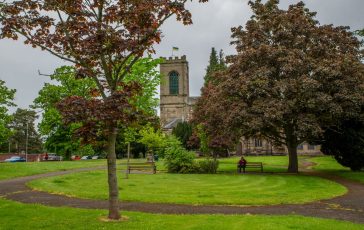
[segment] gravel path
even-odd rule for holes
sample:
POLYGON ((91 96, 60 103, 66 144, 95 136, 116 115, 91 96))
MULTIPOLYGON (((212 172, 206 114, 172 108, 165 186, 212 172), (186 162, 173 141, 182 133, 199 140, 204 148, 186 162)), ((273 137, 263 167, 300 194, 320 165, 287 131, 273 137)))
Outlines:
MULTIPOLYGON (((342 196, 327 200, 299 205, 282 205, 260 206, 250 206, 246 207, 234 206, 220 206, 206 205, 200 206, 172 204, 149 203, 133 202, 120 202, 120 206, 122 210, 166 214, 255 214, 278 215, 296 214, 307 216, 344 220, 364 224, 364 185, 359 183, 336 176, 307 171, 305 174, 322 177, 334 181, 343 185, 348 188, 348 193, 342 196)), ((32 190, 25 185, 30 181, 36 179, 98 169, 100 168, 89 168, 87 169, 79 169, 49 173, 25 177, 2 181, 0 181, 0 197, 24 203, 37 203, 49 206, 54 206, 58 207, 62 206, 91 209, 107 209, 108 205, 108 201, 93 200, 74 198, 32 190)))

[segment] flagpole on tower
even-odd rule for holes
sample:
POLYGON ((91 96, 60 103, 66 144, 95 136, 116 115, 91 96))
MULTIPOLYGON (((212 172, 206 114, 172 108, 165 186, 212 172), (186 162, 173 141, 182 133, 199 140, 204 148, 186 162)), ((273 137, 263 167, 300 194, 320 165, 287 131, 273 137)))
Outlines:
POLYGON ((172 47, 172 57, 174 57, 174 53, 175 51, 178 52, 179 50, 179 48, 177 47, 172 47))

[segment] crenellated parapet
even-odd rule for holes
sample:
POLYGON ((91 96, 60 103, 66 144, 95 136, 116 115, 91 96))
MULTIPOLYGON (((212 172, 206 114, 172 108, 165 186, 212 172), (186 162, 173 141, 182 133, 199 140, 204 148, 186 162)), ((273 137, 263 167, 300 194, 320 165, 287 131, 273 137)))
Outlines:
POLYGON ((184 55, 180 57, 176 56, 165 58, 167 57, 161 57, 164 61, 164 63, 180 63, 178 62, 182 63, 187 62, 187 58, 186 55, 184 55))

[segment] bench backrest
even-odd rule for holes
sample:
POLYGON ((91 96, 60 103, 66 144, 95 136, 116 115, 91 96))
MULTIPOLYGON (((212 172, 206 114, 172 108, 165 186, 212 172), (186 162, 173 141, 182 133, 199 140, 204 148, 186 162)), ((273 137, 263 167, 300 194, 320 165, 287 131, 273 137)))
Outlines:
POLYGON ((262 165, 262 162, 247 162, 247 165, 262 165))
POLYGON ((155 162, 132 162, 128 163, 123 163, 120 165, 126 165, 133 166, 144 165, 148 166, 146 165, 155 165, 155 162))

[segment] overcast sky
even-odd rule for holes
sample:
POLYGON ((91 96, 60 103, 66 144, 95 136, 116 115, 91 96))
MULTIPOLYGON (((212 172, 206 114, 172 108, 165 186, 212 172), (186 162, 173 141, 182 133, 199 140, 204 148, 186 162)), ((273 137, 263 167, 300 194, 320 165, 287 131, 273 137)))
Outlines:
MULTIPOLYGON (((203 78, 208 61, 211 47, 224 50, 225 54, 230 54, 234 53, 234 47, 229 46, 231 33, 230 30, 233 26, 244 25, 251 15, 251 11, 247 4, 248 0, 211 0, 207 3, 201 4, 195 2, 189 3, 188 7, 192 12, 194 24, 190 26, 184 26, 177 22, 172 17, 162 28, 164 36, 161 43, 155 46, 157 52, 156 57, 166 57, 171 55, 173 45, 179 47, 179 52, 174 54, 179 56, 186 55, 190 66, 190 92, 191 96, 196 96, 200 94, 200 89, 203 83, 203 78)), ((16 103, 19 107, 26 108, 30 105, 43 85, 48 80, 47 77, 37 75, 39 70, 43 73, 52 73, 55 68, 65 64, 65 63, 54 57, 44 52, 24 45, 20 41, 0 40, 0 79, 5 80, 8 87, 17 89, 16 99, 16 103)), ((364 0, 304 0, 310 10, 318 13, 317 18, 321 24, 329 24, 350 26, 353 31, 364 27, 364 0)), ((281 0, 281 7, 286 9, 289 4, 297 3, 297 0, 281 0)))

